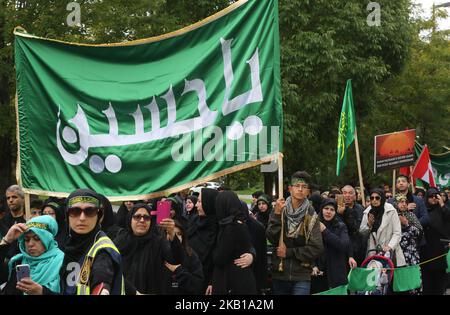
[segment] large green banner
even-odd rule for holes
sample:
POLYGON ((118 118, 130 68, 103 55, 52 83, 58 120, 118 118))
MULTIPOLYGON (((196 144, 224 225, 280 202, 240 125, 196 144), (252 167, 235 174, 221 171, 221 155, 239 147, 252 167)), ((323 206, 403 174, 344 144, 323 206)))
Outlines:
POLYGON ((237 1, 219 13, 181 30, 158 37, 124 43, 95 45, 76 44, 41 38, 16 30, 15 45, 17 79, 19 156, 18 163, 18 179, 26 192, 59 196, 63 196, 77 188, 91 188, 108 196, 111 200, 140 199, 169 193, 246 168, 276 159, 282 150, 282 114, 277 0, 258 1, 237 1))

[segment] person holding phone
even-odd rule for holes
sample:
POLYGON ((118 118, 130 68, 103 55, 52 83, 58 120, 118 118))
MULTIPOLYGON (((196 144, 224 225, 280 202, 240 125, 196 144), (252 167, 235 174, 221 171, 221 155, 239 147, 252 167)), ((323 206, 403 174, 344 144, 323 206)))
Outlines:
POLYGON ((118 248, 122 256, 125 281, 125 295, 153 294, 168 294, 170 291, 171 272, 165 267, 165 261, 173 265, 177 265, 183 262, 183 249, 179 240, 175 235, 175 225, 174 220, 169 217, 161 220, 160 224, 156 224, 156 218, 151 213, 151 209, 147 204, 139 203, 134 205, 127 218, 126 224, 126 228, 120 231, 114 241, 118 248), (163 231, 163 233, 159 232, 158 225, 163 231))
POLYGON ((61 292, 60 281, 60 271, 64 258, 64 254, 58 247, 55 237, 58 230, 58 226, 55 220, 51 217, 46 215, 33 218, 26 223, 18 223, 12 226, 2 240, 0 247, 0 259, 3 259, 2 253, 5 253, 5 248, 14 241, 18 239, 20 253, 12 257, 8 264, 8 275, 6 279, 0 279, 0 282, 8 281, 6 285, 2 290, 2 294, 9 295, 18 295, 25 294, 32 295, 57 294, 61 292))

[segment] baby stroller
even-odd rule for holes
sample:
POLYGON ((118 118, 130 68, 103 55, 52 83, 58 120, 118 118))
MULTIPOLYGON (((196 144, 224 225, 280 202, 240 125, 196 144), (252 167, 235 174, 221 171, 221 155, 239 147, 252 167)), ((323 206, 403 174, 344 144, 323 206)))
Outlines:
POLYGON ((368 250, 368 253, 375 252, 375 254, 366 258, 361 264, 361 268, 376 269, 373 274, 373 278, 367 280, 373 282, 377 288, 373 291, 362 292, 362 294, 367 295, 387 295, 389 291, 389 288, 393 278, 394 270, 394 262, 390 259, 392 256, 392 251, 384 252, 379 244, 376 249, 368 250))

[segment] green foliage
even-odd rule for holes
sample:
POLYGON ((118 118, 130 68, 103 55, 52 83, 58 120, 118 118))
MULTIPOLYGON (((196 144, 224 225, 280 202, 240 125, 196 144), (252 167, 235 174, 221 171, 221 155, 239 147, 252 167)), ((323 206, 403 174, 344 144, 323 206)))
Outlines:
MULTIPOLYGON (((345 1, 333 0, 319 1, 292 1, 280 3, 280 31, 282 55, 282 74, 283 102, 285 118, 285 144, 286 168, 285 173, 289 174, 296 170, 305 169, 311 173, 319 184, 325 187, 334 183, 357 182, 355 161, 351 153, 347 169, 342 177, 336 179, 335 172, 337 137, 337 129, 346 79, 352 78, 358 131, 360 130, 360 141, 373 141, 364 137, 364 130, 361 125, 365 118, 371 114, 376 105, 373 100, 373 94, 378 92, 380 83, 396 74, 402 67, 406 59, 411 41, 413 30, 409 16, 409 1, 379 1, 381 8, 381 26, 367 26, 367 1, 357 0, 345 1)), ((373 154, 371 149, 361 153, 364 160, 373 154)), ((369 174, 372 168, 365 168, 364 173, 369 174)))
MULTIPOLYGON (((368 26, 366 22, 369 13, 366 9, 369 0, 292 0, 279 2, 281 51, 281 66, 284 120, 284 137, 285 175, 289 176, 293 171, 303 169, 314 175, 317 183, 326 188, 333 184, 357 183, 355 153, 351 146, 347 167, 340 178, 335 177, 338 120, 347 79, 353 79, 353 91, 364 178, 372 185, 388 180, 389 174, 373 175, 373 137, 377 134, 392 132, 408 128, 417 128, 421 143, 427 143, 433 153, 443 145, 448 145, 449 134, 450 64, 448 34, 434 32, 426 41, 419 39, 419 31, 424 29, 433 30, 436 21, 411 20, 411 0, 378 0, 381 7, 381 26, 368 26)), ((15 155, 15 113, 14 102, 15 88, 13 48, 13 28, 20 25, 31 34, 68 41, 90 43, 108 43, 132 40, 160 35, 183 27, 215 13, 233 2, 228 0, 79 0, 81 7, 81 27, 66 26, 68 0, 0 0, 0 150, 2 163, 0 169, 0 187, 12 183, 15 155)), ((237 189, 258 183, 262 186, 262 175, 258 167, 227 176, 227 184, 237 189)), ((443 11, 438 11, 435 18, 443 17, 443 11)))

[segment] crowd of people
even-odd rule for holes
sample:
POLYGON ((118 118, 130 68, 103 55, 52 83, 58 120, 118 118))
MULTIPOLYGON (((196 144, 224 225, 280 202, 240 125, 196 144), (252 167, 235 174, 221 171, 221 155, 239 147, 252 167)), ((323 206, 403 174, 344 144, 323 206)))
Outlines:
MULTIPOLYGON (((435 188, 412 192, 408 176, 397 176, 395 196, 387 187, 374 188, 367 195, 368 206, 364 208, 362 201, 366 194, 352 186, 334 187, 325 193, 315 190, 310 175, 302 170, 290 176, 287 193, 276 200, 262 192, 254 192, 251 207, 242 201, 235 192, 224 186, 217 189, 203 188, 199 194, 189 195, 187 189, 166 198, 135 201, 124 201, 116 213, 106 197, 89 189, 77 189, 66 198, 51 197, 44 201, 37 199, 30 203, 31 217, 26 217, 24 206, 24 194, 20 186, 12 185, 6 191, 4 204, 0 204, 0 294, 25 295, 140 295, 144 294, 239 295, 271 294, 284 295, 310 295, 347 284, 349 271, 362 265, 374 253, 389 257, 397 268, 421 264, 422 287, 401 294, 444 294, 448 283, 445 257, 450 241, 450 206, 448 189, 441 191, 435 188), (170 217, 157 222, 156 209, 158 201, 170 201, 170 217), (23 266, 29 267, 29 273, 23 276, 23 266)), ((397 294, 390 286, 388 294, 397 294)))

